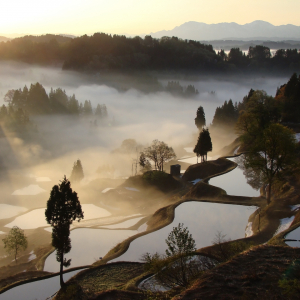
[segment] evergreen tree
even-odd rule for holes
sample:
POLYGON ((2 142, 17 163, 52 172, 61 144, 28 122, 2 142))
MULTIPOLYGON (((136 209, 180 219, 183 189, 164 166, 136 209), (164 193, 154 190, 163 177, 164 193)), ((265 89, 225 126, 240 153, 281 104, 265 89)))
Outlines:
POLYGON ((99 104, 98 104, 95 111, 95 116, 99 118, 102 118, 103 117, 102 112, 102 106, 99 104))
POLYGON ((79 222, 84 217, 78 197, 76 192, 72 190, 71 186, 70 181, 66 179, 65 175, 60 184, 53 186, 50 195, 45 212, 46 221, 52 226, 52 244, 56 249, 56 258, 59 263, 60 261, 60 285, 63 286, 64 285, 63 274, 63 266, 67 267, 70 266, 71 260, 67 260, 63 256, 71 250, 71 242, 69 237, 70 233, 70 225, 77 219, 79 222))
POLYGON ((37 82, 36 84, 31 84, 26 101, 26 108, 31 112, 29 113, 38 114, 49 113, 50 111, 50 104, 48 96, 43 86, 37 82))
POLYGON ((195 124, 199 130, 204 126, 206 125, 206 122, 204 110, 202 106, 199 106, 199 109, 198 107, 195 120, 195 124))
POLYGON ((212 150, 212 144, 210 134, 208 129, 205 129, 203 128, 199 135, 197 143, 193 151, 197 156, 197 164, 199 155, 201 158, 201 162, 207 161, 207 152, 213 151, 212 150))
POLYGON ((107 108, 105 104, 104 103, 101 107, 102 114, 103 118, 107 118, 108 116, 107 108))
POLYGON ((91 115, 93 111, 92 107, 91 102, 90 100, 85 100, 83 107, 83 113, 85 116, 89 116, 91 115))
POLYGON ((238 115, 237 106, 233 104, 232 100, 231 99, 227 102, 226 100, 224 103, 221 107, 217 107, 213 119, 212 125, 213 127, 224 126, 234 126, 238 118, 238 115))
POLYGON ((54 91, 51 87, 51 90, 49 94, 49 99, 52 110, 55 113, 69 113, 68 107, 69 103, 69 99, 65 91, 60 88, 58 88, 55 90, 54 91))
POLYGON ((74 163, 72 171, 70 178, 70 181, 74 183, 76 182, 80 182, 84 177, 84 175, 82 165, 80 160, 79 159, 75 162, 74 163))
POLYGON ((194 86, 195 85, 188 85, 184 93, 184 95, 188 97, 194 96, 200 93, 199 92, 194 86))
POLYGON ((75 95, 74 95, 69 99, 69 103, 68 108, 70 112, 71 113, 75 115, 79 115, 80 110, 79 109, 79 105, 78 101, 75 97, 75 95))

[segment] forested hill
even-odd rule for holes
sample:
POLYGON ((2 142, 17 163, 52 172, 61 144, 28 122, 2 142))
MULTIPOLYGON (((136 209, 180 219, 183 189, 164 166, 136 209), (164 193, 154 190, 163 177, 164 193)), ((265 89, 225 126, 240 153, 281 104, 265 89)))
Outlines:
POLYGON ((66 70, 89 71, 112 70, 165 70, 170 71, 175 70, 179 71, 208 72, 267 71, 272 73, 278 71, 296 72, 300 70, 300 54, 297 49, 277 50, 276 54, 272 56, 269 48, 264 46, 250 46, 247 56, 238 48, 232 48, 228 55, 222 50, 216 53, 211 45, 203 44, 193 40, 185 40, 174 37, 163 37, 159 39, 155 39, 150 36, 129 38, 124 36, 96 33, 92 36, 85 35, 74 39, 55 35, 47 35, 38 37, 28 36, 0 43, 0 60, 14 60, 29 63, 48 65, 60 63, 66 70))

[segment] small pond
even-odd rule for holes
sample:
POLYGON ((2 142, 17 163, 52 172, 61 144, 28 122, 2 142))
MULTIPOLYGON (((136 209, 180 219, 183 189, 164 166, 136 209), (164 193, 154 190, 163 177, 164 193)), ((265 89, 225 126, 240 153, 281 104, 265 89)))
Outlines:
MULTIPOLYGON (((209 184, 219 187, 226 191, 228 195, 256 197, 260 196, 260 191, 253 188, 247 183, 247 180, 242 170, 238 167, 235 168, 235 169, 223 175, 215 177, 209 180, 209 184)), ((235 158, 233 158, 228 159, 234 162, 235 162, 235 158)))
MULTIPOLYGON (((44 300, 51 296, 55 293, 60 289, 60 285, 59 276, 55 276, 50 278, 33 282, 18 286, 7 291, 0 295, 0 300, 14 300, 18 299, 27 300, 44 300)), ((70 272, 63 275, 65 282, 82 270, 75 270, 77 271, 70 272)))
MULTIPOLYGON (((40 227, 45 227, 50 225, 46 223, 45 216, 45 208, 39 208, 41 209, 36 209, 31 211, 16 218, 10 223, 5 225, 5 227, 12 228, 13 226, 17 226, 23 229, 32 229, 40 227)), ((92 204, 83 204, 82 209, 84 213, 84 220, 106 217, 112 215, 106 209, 96 206, 92 204)))
POLYGON ((248 223, 249 216, 254 212, 256 208, 252 207, 214 203, 196 202, 185 202, 178 206, 175 211, 175 217, 173 223, 159 230, 138 238, 131 243, 129 249, 121 256, 112 261, 139 261, 142 255, 147 252, 152 253, 158 252, 163 254, 167 247, 165 241, 172 229, 180 223, 184 223, 184 226, 188 228, 196 242, 196 247, 199 248, 211 245, 214 238, 217 232, 220 231, 232 240, 245 237, 245 229, 248 223))

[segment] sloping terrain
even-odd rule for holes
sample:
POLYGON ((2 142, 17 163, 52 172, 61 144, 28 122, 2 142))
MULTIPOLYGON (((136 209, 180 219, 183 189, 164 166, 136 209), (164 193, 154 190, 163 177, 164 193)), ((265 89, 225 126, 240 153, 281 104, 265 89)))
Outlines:
POLYGON ((179 295, 173 298, 173 300, 220 299, 288 299, 279 286, 278 282, 282 277, 288 268, 295 259, 300 259, 300 249, 287 247, 263 245, 254 248, 237 256, 228 262, 220 265, 214 269, 206 273, 201 277, 195 281, 191 288, 179 295))

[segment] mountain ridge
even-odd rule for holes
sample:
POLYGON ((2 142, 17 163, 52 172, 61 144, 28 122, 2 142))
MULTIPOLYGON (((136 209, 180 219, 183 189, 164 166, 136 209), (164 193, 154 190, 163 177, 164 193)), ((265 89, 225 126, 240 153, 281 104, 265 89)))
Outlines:
POLYGON ((243 25, 233 22, 225 22, 213 24, 209 24, 202 22, 191 21, 183 23, 184 24, 175 27, 171 30, 163 30, 156 32, 151 32, 150 35, 155 38, 160 38, 164 36, 175 36, 182 39, 205 40, 235 39, 271 39, 280 40, 295 39, 300 40, 300 26, 289 24, 277 26, 265 21, 257 20, 243 25))

